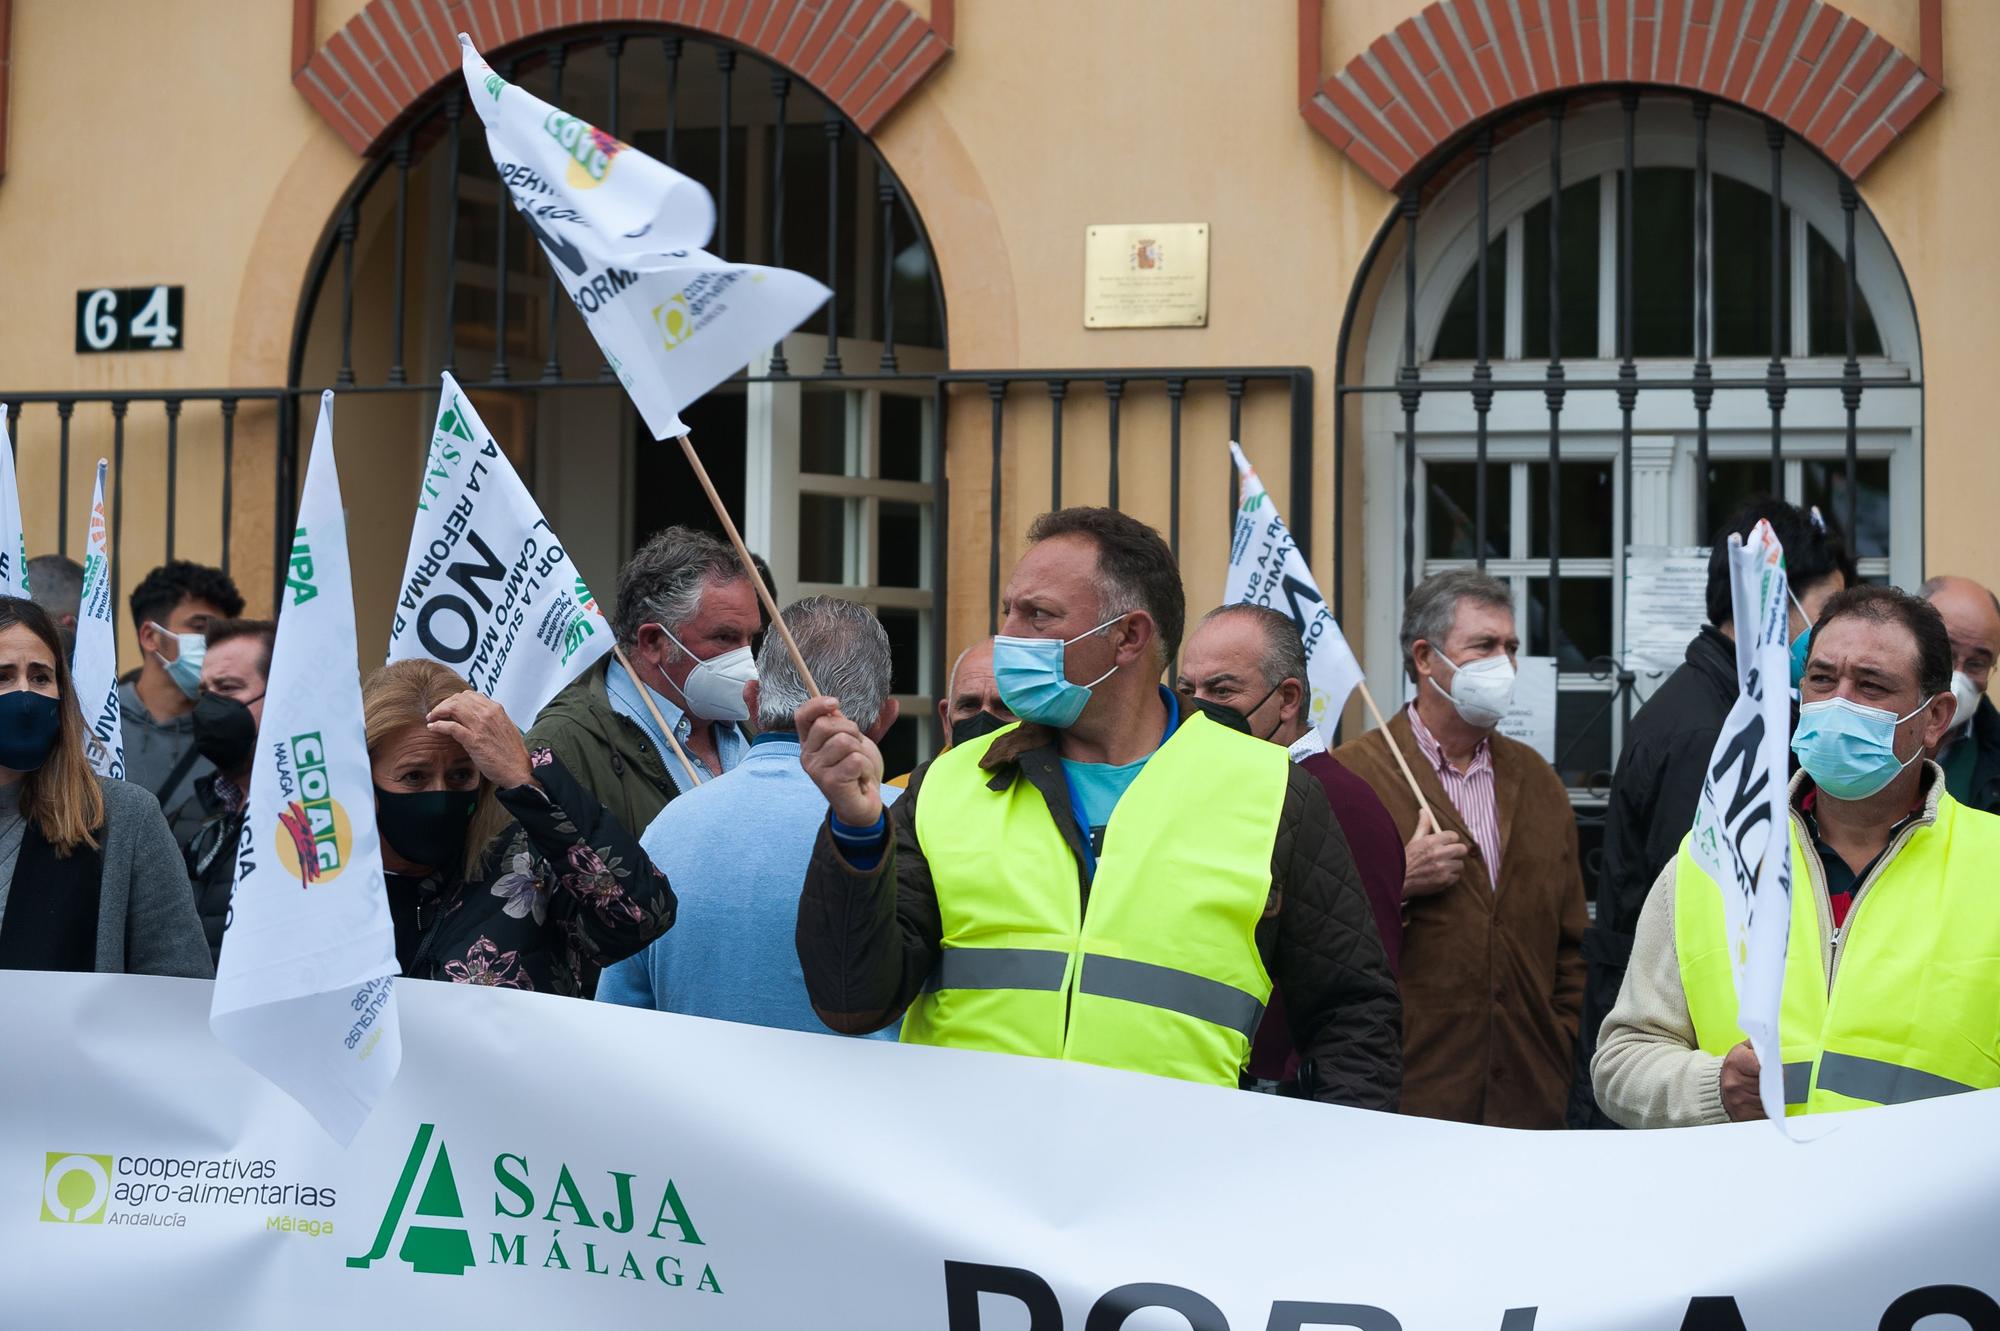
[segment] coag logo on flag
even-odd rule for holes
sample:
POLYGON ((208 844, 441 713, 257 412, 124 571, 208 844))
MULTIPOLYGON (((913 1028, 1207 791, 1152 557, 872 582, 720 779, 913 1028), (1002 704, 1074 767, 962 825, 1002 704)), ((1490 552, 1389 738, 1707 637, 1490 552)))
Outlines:
POLYGON ((617 155, 629 146, 579 118, 553 110, 544 123, 544 130, 569 153, 571 158, 566 174, 566 182, 571 188, 594 189, 608 178, 617 155))
POLYGON ((279 814, 278 857, 285 870, 305 887, 334 880, 346 865, 352 842, 352 827, 346 810, 334 799, 323 740, 318 731, 292 737, 287 747, 296 773, 296 797, 279 814))
POLYGON ((45 1174, 40 1217, 43 1222, 101 1224, 112 1193, 112 1156, 105 1155, 59 1152, 48 1152, 45 1157, 45 1174))

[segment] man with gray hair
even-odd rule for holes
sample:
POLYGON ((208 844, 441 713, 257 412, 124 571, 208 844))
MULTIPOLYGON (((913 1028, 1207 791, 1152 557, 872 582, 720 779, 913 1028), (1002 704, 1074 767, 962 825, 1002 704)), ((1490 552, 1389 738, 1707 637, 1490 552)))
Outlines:
POLYGON ((83 566, 62 554, 45 554, 29 559, 26 566, 31 599, 48 611, 56 621, 66 653, 73 654, 83 579, 83 566))
POLYGON ((746 686, 757 678, 750 643, 761 627, 756 591, 728 545, 704 531, 675 526, 657 533, 641 547, 619 573, 613 634, 631 666, 630 672, 613 655, 603 658, 555 697, 535 720, 528 742, 549 747, 572 774, 632 832, 643 832, 671 799, 735 767, 748 750, 746 686), (661 725, 668 727, 695 772, 691 778, 661 725))
MULTIPOLYGON (((646 831, 642 842, 656 865, 671 876, 680 905, 675 927, 642 952, 605 969, 597 996, 600 1001, 795 1030, 825 1033, 808 999, 795 941, 799 892, 828 803, 801 765, 794 713, 810 696, 777 634, 766 638, 758 659, 759 679, 748 686, 759 730, 740 766, 669 803, 646 831)), ((886 631, 866 607, 818 595, 788 606, 782 615, 816 681, 870 738, 878 740, 898 718, 898 705, 890 696, 891 654, 886 631)))
POLYGON ((1519 643, 1509 585, 1470 568, 1426 578, 1407 599, 1401 633, 1402 657, 1417 697, 1386 726, 1343 745, 1333 756, 1364 779, 1386 806, 1406 841, 1403 966, 1405 1113, 1495 1126, 1556 1129, 1564 1123, 1585 973, 1580 944, 1587 919, 1574 814, 1563 782, 1535 751, 1496 732, 1511 700, 1519 643), (1406 757, 1424 797, 1421 808, 1389 745, 1406 757))
POLYGON ((2000 714, 1986 695, 1996 661, 2000 656, 2000 599, 1979 583, 1961 576, 1941 575, 1926 579, 1918 593, 1938 611, 1947 629, 1953 660, 1951 688, 1955 703, 1954 717, 1934 758, 1944 771, 1950 796, 1961 803, 1988 813, 2000 813, 2000 714))

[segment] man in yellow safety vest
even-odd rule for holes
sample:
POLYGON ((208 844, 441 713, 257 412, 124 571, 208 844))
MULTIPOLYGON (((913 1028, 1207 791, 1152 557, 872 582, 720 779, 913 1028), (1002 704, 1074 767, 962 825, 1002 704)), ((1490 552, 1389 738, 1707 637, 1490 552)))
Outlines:
MULTIPOLYGON (((1789 792, 1792 899, 1779 1027, 1787 1115, 1863 1108, 2000 1085, 2000 895, 1993 886, 2000 855, 2000 818, 1960 805, 1948 794, 1942 771, 1921 756, 1939 741, 1954 717, 1951 645, 1942 619, 1930 604, 1891 588, 1859 586, 1830 599, 1812 631, 1792 747, 1802 767, 1789 792)), ((1598 1104, 1626 1128, 1681 1126, 1761 1117, 1758 1061, 1740 1031, 1720 887, 1698 867, 1686 840, 1645 901, 1629 968, 1591 1067, 1598 1104)))
POLYGON ((914 773, 906 796, 883 814, 880 751, 826 698, 798 710, 803 763, 831 804, 802 895, 797 942, 809 995, 822 1020, 838 1032, 872 1032, 901 1017, 903 1041, 1060 1058, 1235 1088, 1274 981, 1282 985, 1308 1096, 1361 1107, 1394 1108, 1400 1087, 1399 1002, 1356 869, 1321 788, 1277 747, 1251 737, 1230 709, 1179 700, 1159 680, 1179 645, 1186 605, 1173 555, 1154 530, 1114 510, 1081 508, 1042 515, 1007 588, 993 665, 1000 696, 1019 722, 953 747, 914 773))

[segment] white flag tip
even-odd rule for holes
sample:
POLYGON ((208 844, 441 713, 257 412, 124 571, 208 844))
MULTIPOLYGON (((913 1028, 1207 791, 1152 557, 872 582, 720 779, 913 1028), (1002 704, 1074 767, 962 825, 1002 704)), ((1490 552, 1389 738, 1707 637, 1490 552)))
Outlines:
POLYGON ((462 31, 457 34, 457 39, 461 47, 469 50, 473 49, 473 44, 472 40, 467 33, 462 31))

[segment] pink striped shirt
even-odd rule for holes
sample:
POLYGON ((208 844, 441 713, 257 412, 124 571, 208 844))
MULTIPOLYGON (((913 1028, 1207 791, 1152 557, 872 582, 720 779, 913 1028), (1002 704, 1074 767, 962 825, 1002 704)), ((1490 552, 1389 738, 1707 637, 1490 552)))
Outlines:
POLYGON ((1496 889, 1500 864, 1500 834, 1496 789, 1490 742, 1482 738, 1467 769, 1461 772, 1444 754, 1441 744, 1426 728, 1414 703, 1407 708, 1412 731, 1427 762, 1433 767, 1454 808, 1471 833, 1496 889))

